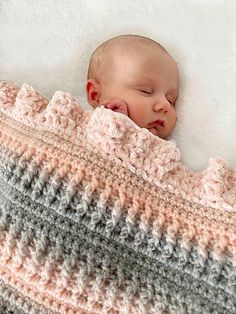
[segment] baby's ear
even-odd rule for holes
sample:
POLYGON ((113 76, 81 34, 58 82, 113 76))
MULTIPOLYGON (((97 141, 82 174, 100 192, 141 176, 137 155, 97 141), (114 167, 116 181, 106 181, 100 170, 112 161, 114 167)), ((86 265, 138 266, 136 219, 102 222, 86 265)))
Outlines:
POLYGON ((98 106, 100 97, 101 95, 100 89, 100 85, 97 81, 93 79, 89 79, 86 84, 87 98, 88 101, 90 105, 94 107, 94 108, 98 106))

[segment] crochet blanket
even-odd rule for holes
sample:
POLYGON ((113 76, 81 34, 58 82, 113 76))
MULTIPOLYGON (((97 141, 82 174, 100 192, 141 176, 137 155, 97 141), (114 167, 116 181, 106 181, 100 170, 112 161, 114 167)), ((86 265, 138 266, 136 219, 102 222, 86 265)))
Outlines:
POLYGON ((173 142, 160 139, 145 129, 139 127, 126 116, 101 107, 91 111, 84 111, 75 98, 67 92, 56 92, 50 102, 26 83, 21 88, 12 82, 2 81, 0 87, 0 313, 146 313, 236 313, 236 171, 228 167, 225 161, 218 157, 210 159, 208 169, 195 173, 180 163, 180 152, 173 142))

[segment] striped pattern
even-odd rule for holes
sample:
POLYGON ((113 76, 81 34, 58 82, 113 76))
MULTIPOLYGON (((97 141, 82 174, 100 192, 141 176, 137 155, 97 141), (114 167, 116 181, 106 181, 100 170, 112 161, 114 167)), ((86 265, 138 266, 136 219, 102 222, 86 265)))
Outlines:
POLYGON ((235 172, 219 159, 212 160, 207 170, 201 173, 193 173, 181 164, 179 151, 173 143, 156 138, 145 129, 140 129, 125 116, 103 108, 85 112, 69 93, 56 92, 51 102, 25 83, 21 89, 14 83, 3 81, 0 86, 0 280, 0 313, 134 313, 236 313, 236 202, 235 198, 236 180, 235 172), (149 157, 142 160, 142 152, 149 157))

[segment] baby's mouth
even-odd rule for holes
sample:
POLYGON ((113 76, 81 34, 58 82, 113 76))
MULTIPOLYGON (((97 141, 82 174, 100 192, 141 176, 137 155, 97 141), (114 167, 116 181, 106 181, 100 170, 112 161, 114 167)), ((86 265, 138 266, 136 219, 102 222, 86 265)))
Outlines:
POLYGON ((148 124, 148 125, 150 128, 158 126, 163 127, 165 126, 164 120, 157 120, 155 121, 148 124))

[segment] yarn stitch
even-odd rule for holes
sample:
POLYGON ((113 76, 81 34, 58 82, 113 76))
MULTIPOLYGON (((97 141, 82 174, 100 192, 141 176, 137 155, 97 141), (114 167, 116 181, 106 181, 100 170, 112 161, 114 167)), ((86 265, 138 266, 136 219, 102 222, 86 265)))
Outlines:
POLYGON ((181 163, 180 151, 173 142, 164 140, 139 127, 125 115, 100 106, 92 111, 85 111, 70 93, 57 91, 50 101, 28 84, 19 85, 10 81, 0 81, 0 313, 64 313, 69 314, 94 313, 125 314, 188 313, 236 313, 236 171, 230 168, 221 157, 210 158, 208 168, 200 172, 194 172, 181 163))

